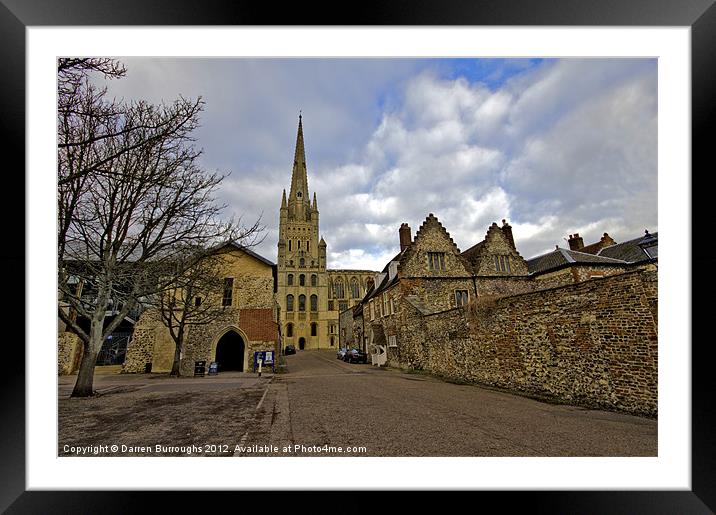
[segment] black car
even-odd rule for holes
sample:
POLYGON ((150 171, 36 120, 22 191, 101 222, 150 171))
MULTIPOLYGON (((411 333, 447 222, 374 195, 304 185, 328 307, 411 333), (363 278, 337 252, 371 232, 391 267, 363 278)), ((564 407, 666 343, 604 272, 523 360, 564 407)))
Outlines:
POLYGON ((296 349, 294 345, 290 344, 288 346, 287 344, 284 350, 284 355, 296 354, 296 349))
POLYGON ((355 348, 348 351, 344 360, 350 363, 367 363, 367 353, 355 348))

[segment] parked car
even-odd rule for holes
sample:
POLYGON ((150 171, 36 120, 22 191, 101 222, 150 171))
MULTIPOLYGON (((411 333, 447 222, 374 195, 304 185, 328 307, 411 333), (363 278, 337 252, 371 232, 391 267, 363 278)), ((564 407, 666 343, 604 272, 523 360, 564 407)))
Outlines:
POLYGON ((347 352, 345 361, 352 363, 367 363, 367 354, 361 350, 354 348, 347 352))
POLYGON ((337 359, 341 359, 341 360, 345 361, 345 357, 348 351, 348 349, 346 348, 340 348, 337 353, 337 359))
POLYGON ((284 355, 295 354, 296 354, 296 349, 294 345, 293 344, 289 344, 288 346, 287 344, 284 350, 284 355))

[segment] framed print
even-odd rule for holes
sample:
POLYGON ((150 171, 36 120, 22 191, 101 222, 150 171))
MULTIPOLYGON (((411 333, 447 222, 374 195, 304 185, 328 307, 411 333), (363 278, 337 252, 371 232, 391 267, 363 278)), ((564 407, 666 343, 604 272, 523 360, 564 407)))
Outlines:
MULTIPOLYGON (((11 278, 25 277, 25 348, 8 336, 4 392, 0 506, 10 513, 83 510, 123 513, 141 507, 152 494, 140 490, 168 490, 159 502, 186 508, 248 494, 276 502, 294 502, 313 490, 341 502, 353 492, 352 509, 368 509, 373 490, 412 491, 406 506, 422 504, 423 489, 507 500, 549 512, 660 513, 709 513, 716 509, 708 339, 693 328, 707 317, 710 255, 705 221, 711 217, 692 196, 706 190, 704 183, 708 119, 713 110, 716 9, 711 1, 534 3, 519 1, 416 5, 400 1, 372 9, 356 5, 351 26, 314 16, 310 5, 272 9, 244 3, 130 2, 108 6, 77 0, 61 2, 0 0, 0 46, 6 71, 1 104, 5 148, 26 150, 6 175, 25 194, 24 225, 13 208, 3 260, 11 278), (249 392, 230 429, 243 449, 239 460, 220 459, 221 449, 198 448, 191 428, 171 445, 155 446, 163 430, 186 430, 169 415, 136 429, 136 440, 83 442, 49 428, 62 424, 109 424, 106 405, 78 415, 58 394, 57 363, 78 372, 82 355, 64 360, 53 338, 56 323, 55 192, 57 109, 57 59, 69 56, 112 57, 136 67, 140 79, 109 91, 118 100, 139 91, 154 101, 195 96, 207 87, 225 114, 241 105, 247 120, 222 119, 215 128, 196 127, 212 169, 227 169, 240 158, 253 177, 231 181, 234 195, 268 220, 267 243, 228 249, 250 260, 255 271, 248 294, 228 272, 220 276, 221 318, 243 297, 252 299, 236 320, 201 334, 203 343, 167 351, 157 338, 140 350, 129 348, 120 327, 98 348, 103 365, 138 374, 174 373, 214 381, 234 372, 265 381, 266 389, 249 392), (317 435, 328 421, 351 411, 350 391, 332 413, 282 419, 290 394, 267 393, 277 367, 319 349, 331 358, 321 365, 338 373, 420 362, 406 375, 406 392, 421 388, 425 370, 459 385, 468 383, 456 363, 465 358, 464 347, 445 347, 440 361, 420 357, 420 345, 409 347, 408 314, 396 325, 356 325, 354 313, 368 323, 410 311, 435 320, 451 320, 462 308, 499 314, 504 298, 473 302, 498 277, 524 275, 504 284, 520 284, 540 274, 577 296, 586 291, 577 316, 568 308, 565 341, 580 345, 570 365, 580 367, 599 330, 590 306, 605 288, 614 299, 637 266, 622 255, 599 254, 613 243, 605 225, 591 224, 585 203, 560 211, 570 196, 602 196, 600 206, 628 206, 610 219, 622 242, 638 226, 659 223, 665 241, 660 269, 649 231, 639 237, 653 277, 661 279, 660 299, 640 281, 623 290, 645 292, 634 305, 660 322, 657 369, 636 365, 622 347, 610 360, 628 363, 618 374, 638 377, 645 390, 587 399, 580 408, 606 408, 592 423, 618 426, 630 417, 648 434, 644 441, 608 435, 617 451, 561 452, 513 444, 507 435, 495 439, 495 454, 409 453, 407 444, 391 454, 376 435, 372 454, 313 456, 310 449, 288 456, 250 456, 265 443, 240 424, 265 403, 273 407, 267 418, 317 435), (414 263, 376 246, 385 229, 377 220, 388 220, 390 239, 408 257, 420 240, 445 247, 419 249, 430 280, 459 263, 470 263, 447 280, 439 309, 414 296, 395 297, 389 287, 414 263), (450 166, 474 174, 473 162, 492 174, 479 201, 468 205, 476 225, 463 229, 464 207, 442 204, 437 218, 428 207, 450 197, 467 206, 459 188, 443 189, 457 174, 436 182, 431 168, 450 166), (621 95, 566 113, 540 107, 548 96, 519 98, 533 113, 517 121, 506 106, 528 89, 519 81, 538 80, 571 106, 619 81, 621 95), (624 144, 624 133, 616 129, 595 163, 581 162, 579 151, 598 140, 591 135, 626 126, 654 151, 645 154, 624 144), (479 135, 489 148, 462 146, 442 162, 429 152, 467 130, 479 135), (290 148, 278 145, 263 122, 281 110, 291 110, 290 148), (652 180, 621 180, 640 158, 651 163, 652 180), (280 156, 295 154, 291 170, 274 173, 266 155, 280 156), (339 207, 363 229, 351 232, 326 214, 339 207), (488 224, 499 212, 525 213, 517 223, 488 224), (530 153, 506 163, 519 137, 530 143, 530 153), (564 261, 540 271, 533 256, 554 258, 555 248, 564 261), (419 223, 415 237, 389 211, 397 204, 399 215, 419 223), (339 118, 327 105, 348 97, 354 105, 339 118), (356 197, 377 214, 375 219, 359 218, 360 205, 344 208, 356 197), (480 126, 464 121, 477 98, 481 104, 480 126), (484 255, 494 238, 502 238, 508 250, 484 255), (332 236, 364 242, 330 249, 332 236), (550 222, 549 209, 564 219, 540 241, 550 222), (480 230, 486 240, 474 246, 464 234, 480 230), (441 117, 459 103, 460 123, 441 117), (316 151, 316 172, 311 157, 316 140, 334 142, 316 151), (311 78, 311 95, 290 82, 311 78), (550 63, 578 63, 550 75, 550 63), (528 201, 550 206, 541 211, 517 206, 528 201), (261 287, 278 303, 260 304, 261 287), (485 61, 474 69, 463 63, 478 57, 485 61), (558 119, 561 129, 548 133, 547 125, 558 119), (112 455, 104 443, 129 451, 112 455), (233 131, 251 144, 233 144, 233 131), (559 159, 552 160, 554 148, 567 148, 559 159), (599 167, 613 167, 611 175, 599 175, 599 167), (239 72, 222 75, 228 62, 239 72), (368 168, 379 162, 383 177, 368 168), (491 278, 477 271, 490 264, 491 278)), ((556 324, 543 329, 554 350, 534 353, 537 369, 559 370, 566 345, 556 324)), ((240 401, 214 387, 187 409, 212 420, 217 411, 240 401)), ((106 399, 130 399, 134 379, 123 373, 126 384, 94 376, 106 399)), ((414 438, 464 443, 439 434, 437 421, 414 438)), ((529 290, 514 290, 524 320, 530 320, 529 290)), ((561 302, 557 294, 540 293, 538 311, 561 302)), ((459 331, 434 330, 425 339, 460 338, 459 331)), ((59 376, 59 392, 76 393, 78 383, 59 376)), ((610 329, 620 336, 629 332, 633 318, 625 318, 610 329)), ((207 307, 209 294, 193 294, 188 305, 207 307)), ((572 434, 567 426, 552 430, 566 442, 579 440, 572 434)), ((445 403, 460 403, 463 395, 457 387, 445 395, 445 403)), ((578 383, 579 375, 565 368, 558 377, 578 383)), ((148 399, 139 409, 162 410, 161 402, 148 399)), ((560 400, 559 382, 544 386, 560 400)), ((342 438, 361 448, 347 427, 342 438)), ((503 353, 491 366, 517 358, 503 353)), ((309 368, 299 376, 314 380, 315 369, 309 368)), ((643 337, 656 347, 656 333, 643 337)), ((121 411, 123 400, 106 403, 121 411)))

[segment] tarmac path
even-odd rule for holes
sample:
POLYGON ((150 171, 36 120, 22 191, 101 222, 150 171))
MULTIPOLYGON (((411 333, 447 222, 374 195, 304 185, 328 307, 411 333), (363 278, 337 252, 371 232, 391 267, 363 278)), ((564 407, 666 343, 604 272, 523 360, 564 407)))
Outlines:
POLYGON ((282 450, 271 455, 314 456, 497 456, 657 456, 657 420, 623 414, 549 403, 475 386, 448 383, 424 374, 414 374, 362 364, 348 364, 338 360, 334 351, 299 351, 296 355, 286 356, 288 373, 275 375, 260 410, 259 422, 244 441, 248 444, 273 446, 282 450))

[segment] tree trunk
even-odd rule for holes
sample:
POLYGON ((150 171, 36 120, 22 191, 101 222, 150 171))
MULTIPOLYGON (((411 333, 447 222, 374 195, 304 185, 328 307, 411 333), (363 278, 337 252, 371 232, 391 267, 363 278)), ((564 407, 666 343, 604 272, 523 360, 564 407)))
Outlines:
POLYGON ((172 368, 170 375, 173 376, 180 376, 180 368, 181 348, 181 344, 177 343, 175 346, 175 350, 173 363, 172 368))
POLYGON ((77 380, 72 393, 70 397, 86 397, 94 395, 93 385, 94 371, 98 354, 102 344, 103 325, 104 317, 98 321, 95 316, 91 323, 89 338, 89 343, 85 344, 83 350, 83 354, 77 380))
POLYGON ((94 368, 97 357, 88 344, 84 344, 82 357, 78 374, 78 377, 71 395, 73 397, 86 397, 94 395, 93 386, 94 368))
POLYGON ((177 333, 175 339, 175 350, 173 363, 171 372, 170 376, 180 376, 181 353, 182 354, 184 334, 184 324, 180 323, 177 329, 177 333))

